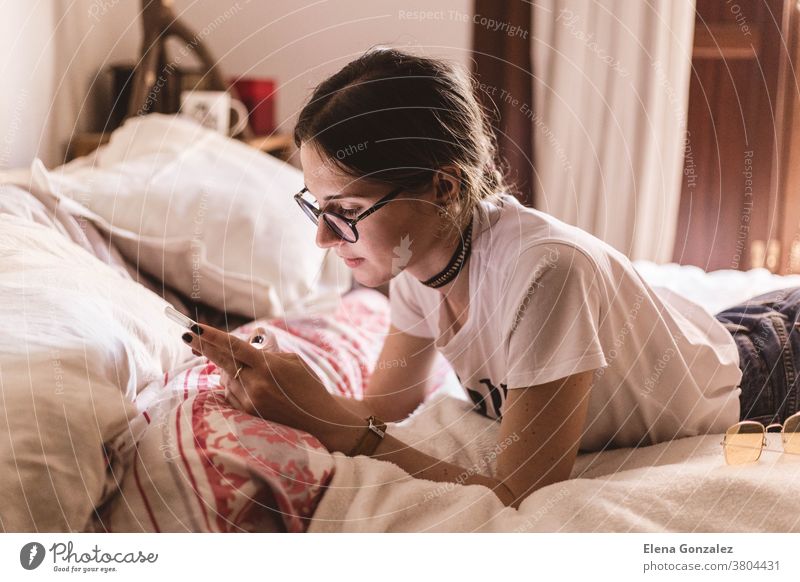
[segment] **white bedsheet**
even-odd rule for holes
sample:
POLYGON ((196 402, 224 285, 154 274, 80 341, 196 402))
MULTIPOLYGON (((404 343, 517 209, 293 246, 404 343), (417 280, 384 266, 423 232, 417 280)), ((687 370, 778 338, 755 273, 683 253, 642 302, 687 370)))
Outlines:
MULTIPOLYGON (((638 449, 621 449, 579 456, 570 480, 539 489, 523 501, 518 511, 504 506, 487 487, 476 485, 451 485, 412 478, 394 464, 362 456, 351 458, 335 452, 335 474, 314 515, 308 532, 800 532, 800 500, 796 485, 800 476, 800 457, 765 451, 757 464, 727 467, 721 453, 720 434, 681 439, 638 449)), ((389 430, 402 441, 429 454, 491 477, 494 473, 493 451, 498 424, 470 410, 469 404, 442 394, 431 400, 411 418, 389 430)), ((770 448, 780 448, 779 435, 770 433, 770 448)))
MULTIPOLYGON (((336 452, 334 477, 315 514, 309 532, 349 531, 353 532, 494 531, 567 532, 796 532, 800 531, 800 500, 796 487, 800 474, 800 457, 765 450, 758 463, 735 467, 725 465, 720 444, 721 435, 706 435, 635 449, 623 449, 579 455, 570 480, 542 488, 525 499, 518 511, 504 506, 487 487, 438 483, 412 478, 396 465, 362 456, 353 459, 336 452)), ((477 473, 494 476, 494 450, 499 424, 474 412, 453 376, 445 387, 404 422, 390 426, 390 432, 409 445, 477 473)), ((759 294, 777 289, 800 285, 800 276, 778 277, 761 268, 745 272, 729 270, 706 273, 697 267, 636 262, 635 266, 649 284, 678 292, 714 313, 759 294)), ((770 448, 781 450, 780 435, 769 434, 770 448)))
POLYGON ((781 276, 772 274, 766 269, 761 268, 744 271, 729 269, 706 272, 698 267, 673 263, 661 265, 648 261, 635 261, 634 265, 645 281, 654 287, 664 287, 684 296, 704 307, 711 313, 717 313, 757 295, 784 288, 800 286, 800 275, 781 276))

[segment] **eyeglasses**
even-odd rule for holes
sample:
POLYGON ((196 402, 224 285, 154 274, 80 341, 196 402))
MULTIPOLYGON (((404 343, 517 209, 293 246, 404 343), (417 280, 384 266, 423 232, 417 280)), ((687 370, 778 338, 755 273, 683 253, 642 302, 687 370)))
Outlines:
POLYGON ((348 218, 336 212, 324 211, 302 196, 309 190, 305 187, 293 197, 304 212, 312 221, 317 226, 320 216, 332 232, 347 242, 352 243, 356 242, 359 237, 356 224, 378 210, 381 207, 400 194, 404 188, 399 188, 392 191, 358 216, 354 218, 348 218))
POLYGON ((771 424, 766 427, 760 422, 747 420, 739 422, 728 429, 722 442, 726 463, 730 465, 736 465, 758 461, 763 449, 778 452, 782 451, 767 448, 767 441, 766 436, 770 428, 781 427, 781 434, 783 446, 783 452, 794 454, 800 454, 800 411, 786 419, 783 425, 776 423, 771 424))

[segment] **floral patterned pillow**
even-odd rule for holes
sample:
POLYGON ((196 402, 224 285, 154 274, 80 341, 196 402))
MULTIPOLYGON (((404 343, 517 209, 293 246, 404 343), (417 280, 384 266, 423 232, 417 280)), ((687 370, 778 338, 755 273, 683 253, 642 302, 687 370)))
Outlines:
MULTIPOLYGON (((125 467, 118 476, 119 492, 98 510, 92 531, 201 532, 282 531, 303 532, 334 471, 332 458, 326 449, 310 434, 243 413, 231 407, 225 399, 217 366, 200 356, 144 389, 135 400, 140 413, 130 424, 130 429, 108 448, 109 467, 125 467)), ((282 351, 296 351, 314 369, 331 392, 359 399, 379 356, 389 325, 389 308, 387 298, 374 290, 363 289, 346 294, 333 315, 285 320, 277 319, 251 322, 233 332, 244 339, 259 325, 273 332, 282 351)), ((432 389, 436 390, 450 369, 445 360, 439 358, 432 389)))

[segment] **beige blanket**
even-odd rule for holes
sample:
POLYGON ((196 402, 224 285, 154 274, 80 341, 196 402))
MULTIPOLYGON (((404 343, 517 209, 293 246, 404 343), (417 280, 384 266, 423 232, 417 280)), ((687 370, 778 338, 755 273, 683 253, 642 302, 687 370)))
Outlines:
MULTIPOLYGON (((414 479, 394 464, 365 457, 350 458, 336 452, 334 477, 314 516, 308 532, 772 532, 800 532, 800 456, 765 451, 758 463, 734 467, 725 465, 718 435, 707 435, 636 449, 620 449, 578 456, 571 480, 544 487, 526 498, 518 510, 504 507, 489 489, 475 485, 465 486, 414 479)), ((426 403, 411 418, 388 430, 407 444, 481 474, 493 475, 495 466, 493 451, 498 424, 469 410, 469 404, 445 395, 426 403)), ((770 448, 781 449, 779 434, 770 434, 770 448)))

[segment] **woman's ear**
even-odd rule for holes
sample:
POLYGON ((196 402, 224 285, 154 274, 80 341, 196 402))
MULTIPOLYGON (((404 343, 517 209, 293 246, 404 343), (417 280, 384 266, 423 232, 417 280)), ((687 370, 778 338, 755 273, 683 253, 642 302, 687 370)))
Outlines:
POLYGON ((458 197, 461 190, 461 171, 455 166, 450 165, 439 168, 434 174, 433 185, 435 191, 436 201, 441 207, 446 207, 458 201, 458 197))

